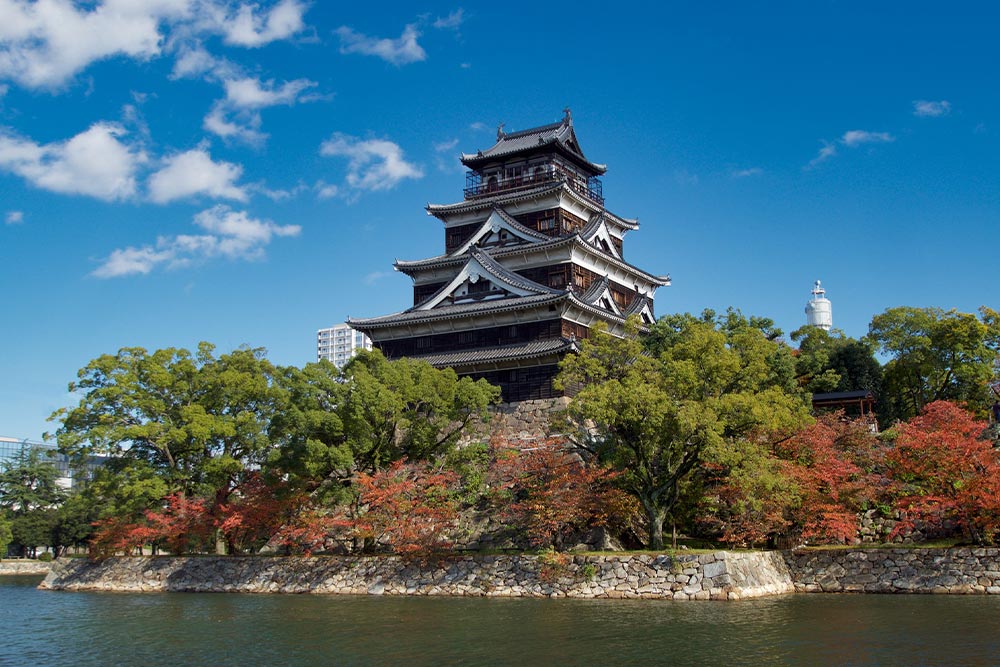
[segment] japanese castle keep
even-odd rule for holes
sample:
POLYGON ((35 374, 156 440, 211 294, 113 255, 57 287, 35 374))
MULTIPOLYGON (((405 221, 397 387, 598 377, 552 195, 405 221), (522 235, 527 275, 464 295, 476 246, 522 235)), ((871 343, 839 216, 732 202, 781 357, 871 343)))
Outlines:
POLYGON ((607 167, 588 160, 582 153, 568 108, 561 122, 511 133, 499 129, 495 146, 460 158, 468 170, 462 202, 427 206, 427 212, 444 223, 445 253, 434 258, 395 262, 395 268, 413 279, 413 306, 401 312, 379 317, 347 320, 352 327, 367 334, 386 357, 423 359, 438 367, 452 367, 458 374, 484 378, 502 388, 504 402, 513 402, 559 396, 551 385, 562 356, 576 349, 576 341, 587 337, 591 324, 605 321, 611 333, 622 333, 625 319, 636 314, 647 324, 654 322, 653 297, 656 288, 669 284, 669 278, 647 273, 623 260, 623 237, 639 227, 637 220, 617 216, 605 208, 601 179, 607 167))

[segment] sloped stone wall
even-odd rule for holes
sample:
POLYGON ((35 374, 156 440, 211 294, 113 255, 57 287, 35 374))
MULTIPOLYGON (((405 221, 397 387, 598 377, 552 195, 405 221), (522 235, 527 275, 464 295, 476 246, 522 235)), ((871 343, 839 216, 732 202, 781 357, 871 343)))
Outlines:
POLYGON ((797 591, 808 592, 923 593, 962 594, 1000 594, 1000 549, 993 548, 834 550, 785 552, 784 556, 797 591))
POLYGON ((79 559, 60 559, 41 585, 44 589, 122 591, 189 591, 214 592, 478 596, 513 597, 640 598, 690 600, 736 600, 794 591, 786 564, 778 552, 744 553, 719 552, 711 554, 685 555, 567 556, 564 563, 550 557, 521 555, 460 556, 430 564, 407 563, 395 557, 124 557, 95 562, 79 559))

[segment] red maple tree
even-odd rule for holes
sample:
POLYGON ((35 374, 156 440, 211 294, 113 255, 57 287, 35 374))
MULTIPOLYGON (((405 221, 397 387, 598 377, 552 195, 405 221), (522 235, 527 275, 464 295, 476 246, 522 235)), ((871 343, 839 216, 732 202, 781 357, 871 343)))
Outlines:
POLYGON ((491 443, 492 464, 489 476, 493 491, 493 505, 499 519, 523 535, 533 546, 562 548, 565 538, 581 529, 606 525, 613 520, 627 519, 624 515, 638 511, 633 499, 611 485, 615 475, 607 468, 586 465, 580 457, 567 449, 565 440, 554 438, 538 441, 517 442, 496 438, 491 443))
POLYGON ((458 476, 453 472, 424 467, 398 460, 388 468, 371 475, 359 473, 356 483, 359 493, 359 503, 362 511, 353 521, 354 532, 370 547, 381 544, 388 546, 394 553, 410 558, 421 558, 452 546, 447 537, 448 530, 454 526, 458 516, 458 502, 453 491, 458 476))
POLYGON ((970 541, 982 544, 994 544, 1000 532, 1000 462, 991 442, 981 438, 988 424, 975 418, 973 414, 950 402, 938 401, 928 405, 922 414, 900 425, 895 445, 887 454, 890 472, 897 484, 899 496, 897 507, 904 512, 904 520, 897 525, 894 535, 912 530, 919 525, 946 533, 950 523, 962 531, 970 541))

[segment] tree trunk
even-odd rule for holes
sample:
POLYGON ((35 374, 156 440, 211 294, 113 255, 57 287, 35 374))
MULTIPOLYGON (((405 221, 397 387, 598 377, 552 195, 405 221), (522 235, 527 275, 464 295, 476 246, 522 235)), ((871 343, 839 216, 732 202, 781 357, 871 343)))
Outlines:
POLYGON ((663 535, 663 526, 666 516, 666 512, 647 501, 643 501, 644 508, 647 516, 648 542, 648 548, 651 550, 660 550, 664 548, 663 535))

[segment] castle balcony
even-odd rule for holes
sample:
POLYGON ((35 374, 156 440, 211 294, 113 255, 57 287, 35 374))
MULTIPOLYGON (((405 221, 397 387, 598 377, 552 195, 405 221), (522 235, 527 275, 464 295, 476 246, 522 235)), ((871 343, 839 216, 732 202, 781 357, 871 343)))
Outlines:
POLYGON ((586 179, 576 178, 563 173, 555 172, 539 173, 512 178, 498 179, 492 176, 485 184, 480 173, 473 171, 468 171, 463 195, 466 201, 498 194, 526 190, 541 185, 559 182, 564 182, 575 191, 599 205, 604 206, 603 187, 600 177, 592 176, 586 179))

